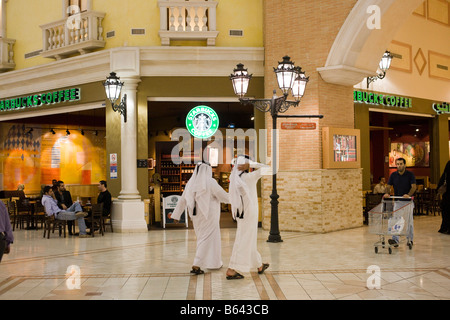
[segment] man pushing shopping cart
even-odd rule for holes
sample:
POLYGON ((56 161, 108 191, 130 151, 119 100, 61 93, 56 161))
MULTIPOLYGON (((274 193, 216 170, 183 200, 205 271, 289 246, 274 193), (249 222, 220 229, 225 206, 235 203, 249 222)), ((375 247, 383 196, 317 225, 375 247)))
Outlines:
MULTIPOLYGON (((407 199, 410 199, 408 211, 410 211, 410 215, 408 228, 408 232, 407 236, 412 247, 413 241, 413 217, 414 203, 412 198, 417 188, 416 183, 416 179, 414 175, 410 170, 406 170, 406 160, 403 158, 398 158, 396 161, 397 171, 393 172, 390 176, 388 181, 386 190, 387 190, 386 194, 384 195, 384 199, 391 197, 390 194, 391 185, 394 189, 394 194, 395 198, 400 197, 407 199)), ((388 240, 389 244, 395 246, 393 247, 398 247, 399 240, 399 236, 393 235, 392 239, 388 240)), ((393 211, 397 210, 404 206, 404 201, 394 201, 393 211)))
POLYGON ((375 234, 379 235, 380 238, 378 242, 374 243, 375 253, 378 253, 378 247, 388 248, 389 254, 391 254, 393 246, 398 248, 400 236, 406 236, 407 240, 407 245, 411 250, 413 244, 412 240, 413 234, 413 212, 414 206, 413 197, 390 196, 390 197, 383 198, 381 203, 369 211, 369 233, 375 234), (393 239, 389 239, 387 244, 384 237, 392 236, 393 239))
POLYGON ((380 240, 374 244, 376 254, 379 246, 388 247, 389 253, 392 253, 392 247, 398 247, 400 236, 406 236, 409 249, 412 249, 413 243, 413 234, 414 232, 413 221, 414 201, 413 196, 416 190, 416 180, 414 174, 406 169, 406 162, 404 158, 399 158, 396 160, 397 170, 390 175, 386 189, 386 194, 384 195, 381 203, 369 212, 369 232, 380 236, 380 240), (387 245, 385 241, 385 236, 392 236, 387 245), (394 189, 394 196, 389 195, 392 186, 394 189))

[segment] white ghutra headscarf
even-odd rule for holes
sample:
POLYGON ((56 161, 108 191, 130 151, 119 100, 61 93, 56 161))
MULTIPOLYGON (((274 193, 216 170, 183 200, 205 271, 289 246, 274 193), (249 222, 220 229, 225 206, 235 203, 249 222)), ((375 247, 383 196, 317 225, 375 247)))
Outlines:
POLYGON ((199 162, 196 166, 193 174, 186 185, 185 189, 182 195, 186 201, 186 208, 188 215, 192 218, 200 212, 207 220, 209 213, 209 207, 210 203, 211 189, 210 184, 212 179, 212 169, 210 165, 204 162, 199 162))
POLYGON ((232 216, 235 221, 237 218, 244 219, 244 201, 247 202, 250 200, 249 195, 249 190, 247 184, 243 181, 241 177, 244 172, 238 169, 238 166, 246 163, 250 163, 251 159, 247 156, 239 156, 233 160, 234 164, 230 177, 229 193, 232 212, 232 216))

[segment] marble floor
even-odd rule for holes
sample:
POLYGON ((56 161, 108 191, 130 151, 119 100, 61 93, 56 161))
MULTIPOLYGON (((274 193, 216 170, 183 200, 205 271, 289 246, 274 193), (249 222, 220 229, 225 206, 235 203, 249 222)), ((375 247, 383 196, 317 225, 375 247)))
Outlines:
POLYGON ((225 274, 235 235, 235 228, 225 228, 221 229, 224 267, 219 270, 208 270, 204 275, 194 276, 189 273, 195 250, 196 239, 193 229, 177 228, 152 230, 143 234, 123 234, 106 232, 104 236, 80 239, 76 237, 59 238, 57 234, 52 234, 50 239, 44 239, 42 230, 16 230, 14 243, 10 254, 4 256, 0 266, 0 300, 234 300, 450 300, 450 236, 438 233, 441 216, 420 216, 414 218, 415 230, 414 248, 410 250, 404 243, 391 254, 383 248, 376 255, 373 244, 378 240, 378 235, 370 234, 367 226, 324 234, 281 232, 283 243, 266 243, 268 231, 259 229, 258 238, 258 248, 265 262, 271 263, 269 268, 262 276, 253 271, 240 280, 226 280, 225 274))

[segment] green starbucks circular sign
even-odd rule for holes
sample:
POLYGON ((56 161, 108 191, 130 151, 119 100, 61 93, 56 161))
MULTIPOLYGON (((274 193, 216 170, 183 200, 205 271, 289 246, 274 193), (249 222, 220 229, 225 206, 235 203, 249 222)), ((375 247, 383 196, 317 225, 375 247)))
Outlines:
POLYGON ((202 105, 194 108, 189 112, 186 118, 186 126, 191 135, 197 138, 202 139, 206 139, 214 135, 219 127, 219 119, 217 113, 211 108, 207 106, 202 105))

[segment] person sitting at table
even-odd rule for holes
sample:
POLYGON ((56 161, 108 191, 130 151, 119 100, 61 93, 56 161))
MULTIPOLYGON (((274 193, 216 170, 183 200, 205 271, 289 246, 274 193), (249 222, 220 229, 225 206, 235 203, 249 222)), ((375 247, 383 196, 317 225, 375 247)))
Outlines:
POLYGON ((384 194, 389 192, 385 190, 387 186, 386 184, 385 177, 381 176, 379 179, 379 183, 374 187, 373 193, 376 194, 384 194))
POLYGON ((80 238, 84 238, 88 237, 86 230, 86 225, 84 219, 87 213, 83 212, 81 205, 77 202, 73 203, 73 205, 65 210, 60 209, 57 204, 57 200, 55 198, 52 187, 46 186, 44 189, 44 194, 42 200, 42 204, 45 208, 46 216, 55 216, 55 219, 62 220, 70 221, 77 220, 79 229, 80 230, 79 235, 80 238))
MULTIPOLYGON (((66 190, 65 185, 63 181, 58 181, 57 184, 57 192, 54 192, 56 198, 58 202, 58 207, 59 207, 64 210, 65 210, 73 205, 73 203, 70 191, 66 190)), ((69 235, 73 235, 72 229, 73 229, 74 222, 72 221, 67 221, 68 229, 69 231, 69 235)))
MULTIPOLYGON (((97 199, 97 204, 103 203, 103 207, 102 216, 107 217, 110 215, 112 200, 111 194, 110 193, 107 189, 107 183, 105 180, 101 180, 98 185, 98 189, 100 192, 97 199)), ((89 219, 86 222, 88 228, 90 228, 91 227, 89 219)), ((91 213, 90 211, 87 216, 90 217, 91 213)), ((97 230, 97 227, 95 227, 95 230, 97 230)))
POLYGON ((98 185, 98 189, 100 192, 98 196, 97 201, 98 204, 103 203, 103 216, 107 217, 108 216, 110 215, 112 200, 111 194, 110 193, 107 189, 107 182, 103 180, 101 180, 98 185))

